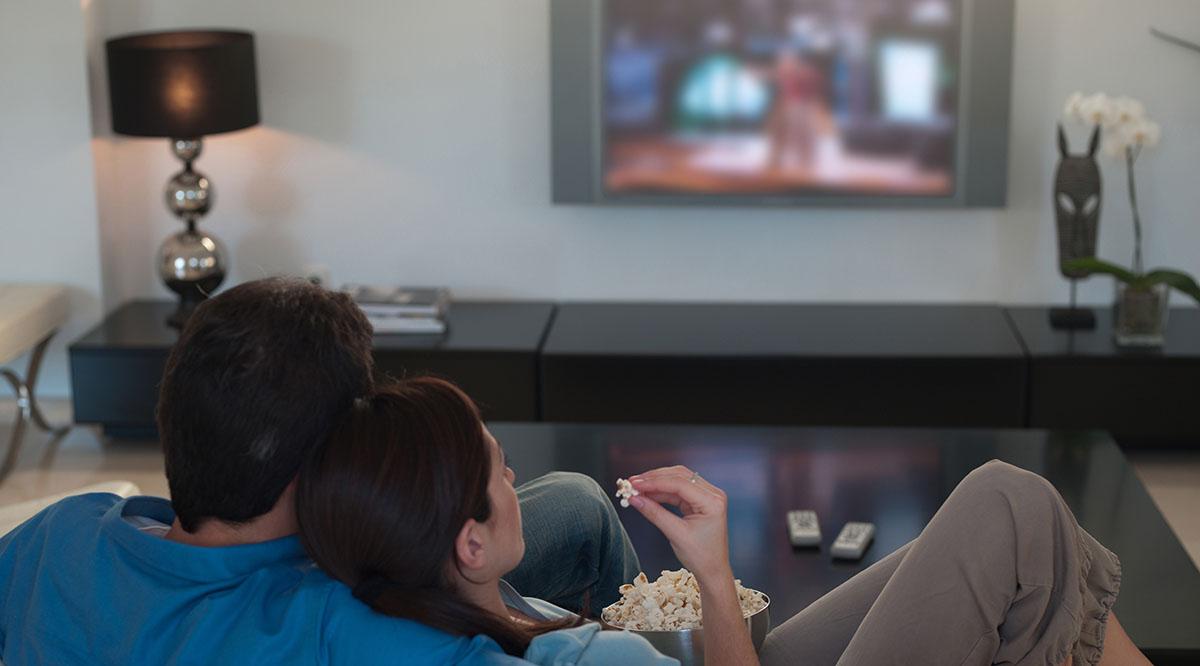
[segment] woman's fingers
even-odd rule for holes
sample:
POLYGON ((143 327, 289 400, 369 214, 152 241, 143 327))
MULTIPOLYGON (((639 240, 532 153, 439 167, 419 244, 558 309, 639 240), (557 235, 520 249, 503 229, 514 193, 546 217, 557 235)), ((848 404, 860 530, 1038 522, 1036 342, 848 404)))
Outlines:
POLYGON ((652 492, 648 491, 644 492, 639 491, 640 495, 648 497, 661 504, 668 504, 677 506, 683 502, 682 498, 672 493, 662 492, 652 492))
POLYGON ((695 513, 691 505, 677 496, 669 493, 642 493, 642 495, 648 497, 662 505, 669 505, 677 507, 682 513, 685 516, 695 513))
MULTIPOLYGON (((717 502, 722 502, 724 498, 720 491, 692 483, 686 479, 666 476, 653 479, 643 479, 633 482, 635 488, 641 493, 658 493, 670 495, 689 504, 694 508, 711 510, 717 502)), ((680 502, 671 501, 672 505, 680 502)))
POLYGON ((663 492, 669 492, 685 498, 698 492, 704 495, 717 496, 722 494, 720 490, 709 484, 698 481, 692 482, 689 477, 662 476, 651 479, 638 479, 631 482, 638 491, 663 492))
POLYGON ((639 495, 630 498, 630 504, 650 522, 658 528, 668 540, 673 542, 681 536, 686 528, 682 520, 655 501, 644 495, 639 495))
POLYGON ((680 476, 689 477, 693 472, 687 467, 680 465, 671 466, 653 469, 647 471, 630 477, 631 480, 641 478, 647 479, 665 476, 680 476))
POLYGON ((686 480, 694 484, 716 492, 721 492, 718 488, 686 466, 680 465, 658 468, 630 477, 629 480, 636 485, 639 481, 656 480, 667 478, 677 478, 686 480))

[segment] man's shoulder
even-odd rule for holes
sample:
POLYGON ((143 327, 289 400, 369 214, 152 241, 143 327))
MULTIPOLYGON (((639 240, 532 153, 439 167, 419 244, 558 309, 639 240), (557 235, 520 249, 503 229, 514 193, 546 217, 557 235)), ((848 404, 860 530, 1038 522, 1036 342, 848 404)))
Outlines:
MULTIPOLYGON (((43 510, 48 519, 59 521, 94 521, 99 519, 115 506, 127 500, 115 494, 101 492, 84 494, 67 497, 52 504, 43 510)), ((169 506, 169 501, 161 498, 142 498, 163 503, 169 506)))
MULTIPOLYGON (((70 496, 62 499, 46 507, 42 512, 52 515, 61 517, 90 516, 102 515, 125 499, 112 493, 97 492, 70 496)), ((165 502, 169 501, 159 498, 153 498, 165 502)))
POLYGON ((27 539, 39 536, 43 538, 59 535, 65 536, 77 532, 81 529, 91 532, 97 529, 102 518, 117 505, 123 501, 121 497, 108 493, 91 493, 67 497, 47 506, 25 520, 5 536, 5 540, 14 537, 27 539))

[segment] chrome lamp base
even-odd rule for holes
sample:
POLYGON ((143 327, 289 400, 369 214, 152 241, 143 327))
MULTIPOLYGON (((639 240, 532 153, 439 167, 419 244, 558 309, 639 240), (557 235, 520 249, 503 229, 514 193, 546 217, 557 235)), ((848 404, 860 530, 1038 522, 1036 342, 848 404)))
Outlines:
POLYGON ((159 249, 158 258, 159 273, 169 289, 180 295, 179 306, 166 323, 174 327, 181 328, 197 305, 214 292, 224 280, 226 273, 226 253, 220 241, 214 236, 197 230, 197 221, 210 210, 214 197, 214 191, 208 178, 193 169, 193 163, 202 153, 202 140, 197 138, 171 140, 172 153, 184 163, 184 169, 169 179, 165 192, 166 203, 169 210, 186 223, 186 229, 165 239, 159 249))

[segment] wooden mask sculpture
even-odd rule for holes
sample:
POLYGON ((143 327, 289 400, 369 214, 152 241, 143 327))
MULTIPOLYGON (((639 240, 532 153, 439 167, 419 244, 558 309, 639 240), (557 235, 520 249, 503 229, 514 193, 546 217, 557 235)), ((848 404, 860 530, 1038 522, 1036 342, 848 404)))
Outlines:
POLYGON ((1095 158, 1100 139, 1100 127, 1093 131, 1087 153, 1082 155, 1072 155, 1061 124, 1058 129, 1058 140, 1061 159, 1057 169, 1054 192, 1058 238, 1059 262, 1060 272, 1069 279, 1074 280, 1086 277, 1086 273, 1066 270, 1065 264, 1071 260, 1094 257, 1096 253, 1102 189, 1101 173, 1095 158))

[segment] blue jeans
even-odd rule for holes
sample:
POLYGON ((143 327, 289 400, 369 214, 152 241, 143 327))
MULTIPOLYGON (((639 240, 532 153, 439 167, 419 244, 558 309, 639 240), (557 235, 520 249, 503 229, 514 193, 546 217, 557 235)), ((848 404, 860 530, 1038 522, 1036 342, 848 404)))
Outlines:
POLYGON ((587 615, 598 616, 601 609, 619 599, 618 586, 632 580, 640 570, 637 556, 607 494, 589 477, 577 473, 555 472, 533 480, 516 488, 522 515, 526 552, 521 564, 504 578, 522 595, 539 598, 578 613, 587 599, 587 615))

